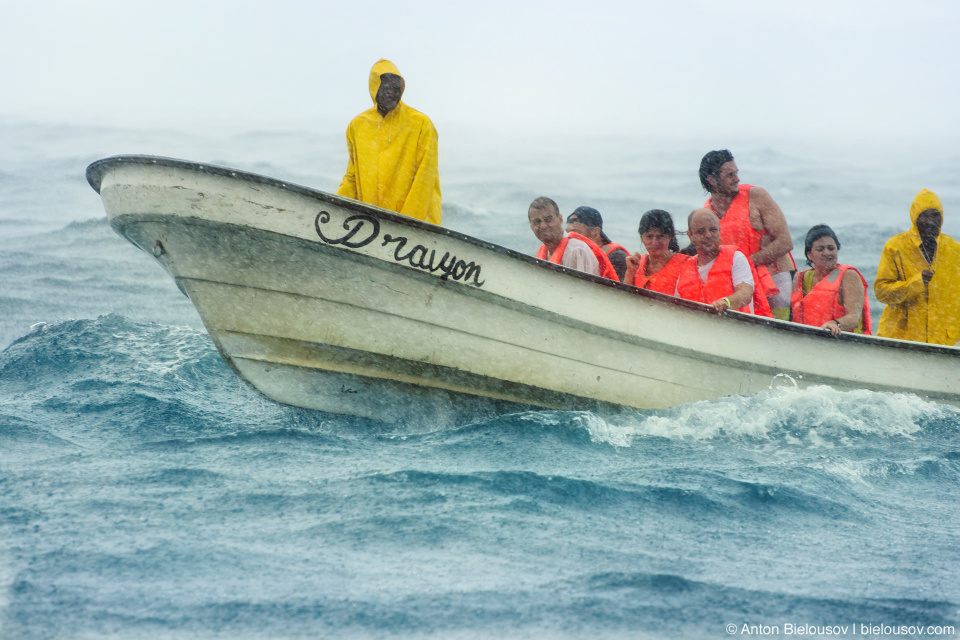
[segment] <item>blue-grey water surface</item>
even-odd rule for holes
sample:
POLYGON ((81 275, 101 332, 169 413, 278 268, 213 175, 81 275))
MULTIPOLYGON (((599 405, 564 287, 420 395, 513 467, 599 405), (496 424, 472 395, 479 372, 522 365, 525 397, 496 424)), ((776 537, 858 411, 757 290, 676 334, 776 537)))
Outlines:
MULTIPOLYGON (((0 484, 0 638, 716 638, 750 636, 855 637, 953 637, 960 626, 960 409, 907 395, 771 385, 770 391, 660 410, 604 414, 532 410, 449 423, 423 406, 424 419, 399 426, 278 405, 244 385, 221 360, 192 306, 155 262, 113 233, 82 172, 93 159, 117 153, 150 153, 225 164, 332 191, 346 162, 340 134, 256 132, 229 137, 0 123, 0 484)), ((609 235, 635 250, 638 215, 651 207, 667 208, 679 221, 703 199, 695 169, 705 148, 591 140, 547 141, 542 151, 453 136, 441 140, 446 225, 530 253, 537 247, 524 218, 531 198, 551 194, 566 212, 584 203, 601 209, 609 235)), ((947 232, 959 236, 960 202, 956 157, 929 158, 906 169, 844 162, 785 146, 754 145, 735 150, 743 181, 766 186, 784 208, 796 238, 815 222, 833 223, 844 245, 840 256, 872 279, 883 240, 906 227, 910 200, 923 187, 939 192, 945 203, 947 232)))

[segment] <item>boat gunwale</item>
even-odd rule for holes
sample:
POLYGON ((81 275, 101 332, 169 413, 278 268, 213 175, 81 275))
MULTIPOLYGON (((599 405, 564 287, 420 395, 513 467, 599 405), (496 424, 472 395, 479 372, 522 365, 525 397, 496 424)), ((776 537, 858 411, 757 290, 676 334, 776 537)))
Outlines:
MULTIPOLYGON (((712 306, 641 288, 629 284, 582 272, 528 255, 460 232, 348 198, 327 193, 316 189, 247 171, 213 164, 181 160, 162 156, 123 154, 100 159, 90 164, 86 170, 86 180, 99 195, 104 176, 113 168, 128 165, 156 166, 183 170, 273 187, 332 204, 342 208, 366 214, 372 214, 403 226, 412 227, 428 233, 446 236, 511 258, 516 259, 599 285, 621 290, 711 315, 717 315, 712 306)), ((950 357, 960 357, 960 347, 907 341, 848 332, 835 336, 821 328, 729 310, 719 315, 736 321, 765 326, 775 330, 799 333, 837 340, 852 341, 875 346, 938 354, 950 357)))

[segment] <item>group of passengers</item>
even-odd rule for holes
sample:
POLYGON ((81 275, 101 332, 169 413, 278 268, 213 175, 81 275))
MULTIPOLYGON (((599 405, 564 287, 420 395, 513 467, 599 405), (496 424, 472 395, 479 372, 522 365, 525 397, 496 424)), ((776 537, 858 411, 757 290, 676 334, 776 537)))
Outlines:
MULTIPOLYGON (((793 242, 782 210, 766 190, 739 182, 737 165, 729 150, 709 151, 700 162, 700 181, 710 198, 686 218, 689 246, 681 250, 671 214, 661 209, 648 210, 640 219, 639 234, 646 252, 632 254, 605 234, 601 214, 593 207, 579 206, 564 220, 555 201, 541 196, 529 204, 528 219, 533 234, 542 242, 537 258, 642 288, 712 305, 720 314, 729 309, 821 327, 837 337, 842 331, 871 334, 867 281, 855 267, 838 263, 839 239, 829 225, 814 225, 805 236, 804 252, 809 269, 799 271, 792 256, 793 242)), ((889 239, 883 250, 873 290, 878 300, 886 305, 879 324, 879 336, 954 346, 960 339, 960 243, 940 232, 944 211, 938 196, 925 189, 916 196, 910 209, 912 229, 889 239)))
MULTIPOLYGON (((528 209, 530 227, 542 243, 538 258, 639 287, 712 305, 719 312, 733 309, 821 327, 838 336, 842 331, 871 333, 866 281, 855 268, 837 263, 840 241, 827 225, 816 225, 807 234, 804 250, 810 269, 798 273, 792 256, 793 242, 783 212, 765 189, 739 183, 738 168, 729 150, 707 152, 700 165, 700 182, 711 197, 687 217, 689 247, 680 250, 671 214, 658 209, 646 212, 638 228, 647 254, 631 254, 604 234, 600 212, 590 207, 579 207, 566 218, 566 230, 557 204, 547 197, 536 198, 528 209)), ((429 118, 401 101, 406 83, 394 63, 381 58, 372 66, 367 83, 373 106, 353 119, 347 129, 348 167, 336 193, 438 225, 442 221, 436 130, 429 118)), ((941 232, 944 210, 937 195, 923 189, 910 207, 911 229, 888 240, 883 250, 873 292, 886 306, 879 322, 879 336, 950 345, 960 341, 960 244, 941 232)))

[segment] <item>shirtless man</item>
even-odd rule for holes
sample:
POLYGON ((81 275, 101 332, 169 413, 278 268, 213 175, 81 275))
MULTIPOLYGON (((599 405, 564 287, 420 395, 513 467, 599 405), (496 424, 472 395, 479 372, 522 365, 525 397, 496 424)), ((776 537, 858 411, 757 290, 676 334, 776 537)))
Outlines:
POLYGON ((739 183, 737 164, 729 150, 709 151, 701 161, 699 176, 703 188, 711 194, 703 206, 716 213, 720 220, 721 244, 735 246, 753 261, 774 317, 789 321, 793 274, 797 268, 791 254, 793 243, 783 212, 764 188, 739 183))

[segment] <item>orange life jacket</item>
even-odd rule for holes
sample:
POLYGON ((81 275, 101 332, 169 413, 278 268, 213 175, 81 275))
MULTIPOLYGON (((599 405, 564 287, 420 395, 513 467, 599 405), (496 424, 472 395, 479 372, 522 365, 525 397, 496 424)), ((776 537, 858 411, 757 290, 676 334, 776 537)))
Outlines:
POLYGON ((672 295, 676 293, 677 282, 681 267, 690 257, 676 252, 665 265, 657 272, 649 276, 645 275, 649 259, 647 254, 640 256, 640 263, 632 284, 637 287, 672 295))
POLYGON ((626 248, 619 244, 611 242, 600 248, 608 255, 618 249, 624 251, 628 256, 631 255, 629 251, 626 248))
MULTIPOLYGON (((754 185, 740 184, 738 193, 732 200, 726 212, 720 220, 720 228, 721 244, 736 246, 745 256, 749 258, 761 249, 761 239, 765 232, 756 231, 750 220, 749 191, 754 185)), ((761 285, 766 297, 776 295, 779 291, 772 278, 771 274, 778 271, 778 264, 768 267, 767 265, 755 266, 761 285)), ((703 205, 712 210, 712 196, 703 205)), ((796 264, 789 252, 790 260, 795 270, 796 264)))
POLYGON ((846 309, 840 302, 842 280, 847 270, 851 270, 859 276, 864 288, 864 298, 861 323, 853 332, 871 335, 871 325, 867 283, 858 270, 848 265, 836 265, 841 274, 831 282, 826 277, 817 283, 804 295, 803 291, 804 275, 813 270, 809 269, 798 274, 798 286, 792 293, 793 322, 819 327, 831 320, 837 320, 846 314, 846 309))
MULTIPOLYGON (((732 280, 732 267, 734 255, 739 249, 729 245, 722 245, 708 274, 706 282, 700 281, 696 257, 682 262, 677 283, 677 291, 682 298, 710 304, 719 299, 730 296, 735 290, 732 280)), ((753 303, 755 315, 773 317, 764 295, 754 285, 753 303)), ((755 283, 757 281, 756 269, 751 260, 747 257, 755 283)), ((736 310, 750 314, 749 304, 736 310)))
POLYGON ((620 280, 613 266, 605 252, 597 245, 589 239, 576 232, 569 232, 560 242, 558 246, 551 256, 547 259, 547 248, 542 244, 538 251, 537 258, 557 264, 562 264, 562 257, 570 238, 580 240, 586 243, 596 257, 599 263, 600 271, 600 276, 619 282, 620 280))

